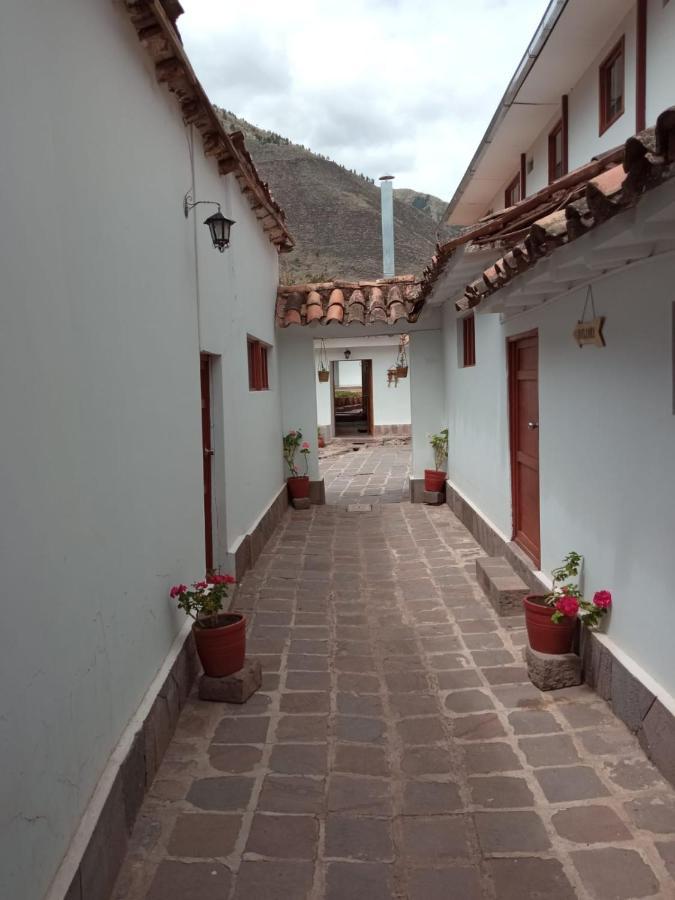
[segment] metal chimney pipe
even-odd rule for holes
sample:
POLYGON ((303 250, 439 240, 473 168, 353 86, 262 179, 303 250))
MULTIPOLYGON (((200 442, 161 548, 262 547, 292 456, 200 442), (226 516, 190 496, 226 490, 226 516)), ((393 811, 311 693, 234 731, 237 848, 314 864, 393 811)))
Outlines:
POLYGON ((395 276, 394 241, 393 200, 393 175, 385 175, 380 177, 381 193, 381 217, 383 264, 383 276, 386 278, 395 276))

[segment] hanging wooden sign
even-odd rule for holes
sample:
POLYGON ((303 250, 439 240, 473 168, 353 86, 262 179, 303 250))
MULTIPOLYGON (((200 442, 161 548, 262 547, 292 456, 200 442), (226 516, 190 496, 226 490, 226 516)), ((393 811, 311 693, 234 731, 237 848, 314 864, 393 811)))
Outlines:
POLYGON ((577 322, 573 332, 573 336, 579 347, 586 345, 592 345, 600 347, 606 346, 602 332, 604 321, 604 317, 597 317, 592 319, 577 322))

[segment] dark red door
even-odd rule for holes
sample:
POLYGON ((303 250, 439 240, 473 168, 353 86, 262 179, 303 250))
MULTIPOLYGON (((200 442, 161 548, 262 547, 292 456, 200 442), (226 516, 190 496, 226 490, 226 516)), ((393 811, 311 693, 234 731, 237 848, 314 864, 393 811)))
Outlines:
POLYGON ((203 462, 204 504, 205 540, 205 560, 207 572, 213 569, 212 505, 212 464, 214 451, 211 446, 211 411, 210 388, 210 361, 208 355, 203 354, 200 359, 201 405, 202 427, 203 462))
POLYGON ((372 360, 362 360, 361 364, 362 384, 362 406, 365 417, 367 421, 367 433, 373 435, 373 397, 372 374, 372 360))
POLYGON ((540 506, 539 483, 539 416, 538 393, 538 336, 535 332, 511 339, 509 346, 510 415, 513 519, 513 538, 539 567, 540 563, 540 506))

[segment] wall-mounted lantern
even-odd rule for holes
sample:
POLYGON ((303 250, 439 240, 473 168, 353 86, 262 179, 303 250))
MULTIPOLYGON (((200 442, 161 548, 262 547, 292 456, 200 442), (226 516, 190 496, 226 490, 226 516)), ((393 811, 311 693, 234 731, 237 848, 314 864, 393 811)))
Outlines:
POLYGON ((183 206, 184 215, 187 219, 190 210, 201 204, 217 205, 217 211, 205 220, 204 224, 208 226, 214 248, 218 249, 222 253, 229 244, 231 226, 236 223, 222 215, 220 202, 212 201, 193 201, 192 193, 188 191, 184 197, 183 206))
POLYGON ((344 352, 344 356, 346 360, 349 360, 351 356, 351 350, 347 349, 344 352))

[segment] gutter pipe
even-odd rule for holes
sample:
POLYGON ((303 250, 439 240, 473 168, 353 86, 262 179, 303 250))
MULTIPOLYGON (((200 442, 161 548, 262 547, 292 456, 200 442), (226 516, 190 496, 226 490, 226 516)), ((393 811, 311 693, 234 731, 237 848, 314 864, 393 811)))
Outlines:
POLYGON ((514 102, 520 90, 541 53, 558 20, 568 4, 569 0, 551 0, 526 51, 508 85, 505 92, 467 169, 445 211, 444 220, 446 222, 461 199, 468 184, 476 172, 481 160, 492 141, 497 130, 514 102))

